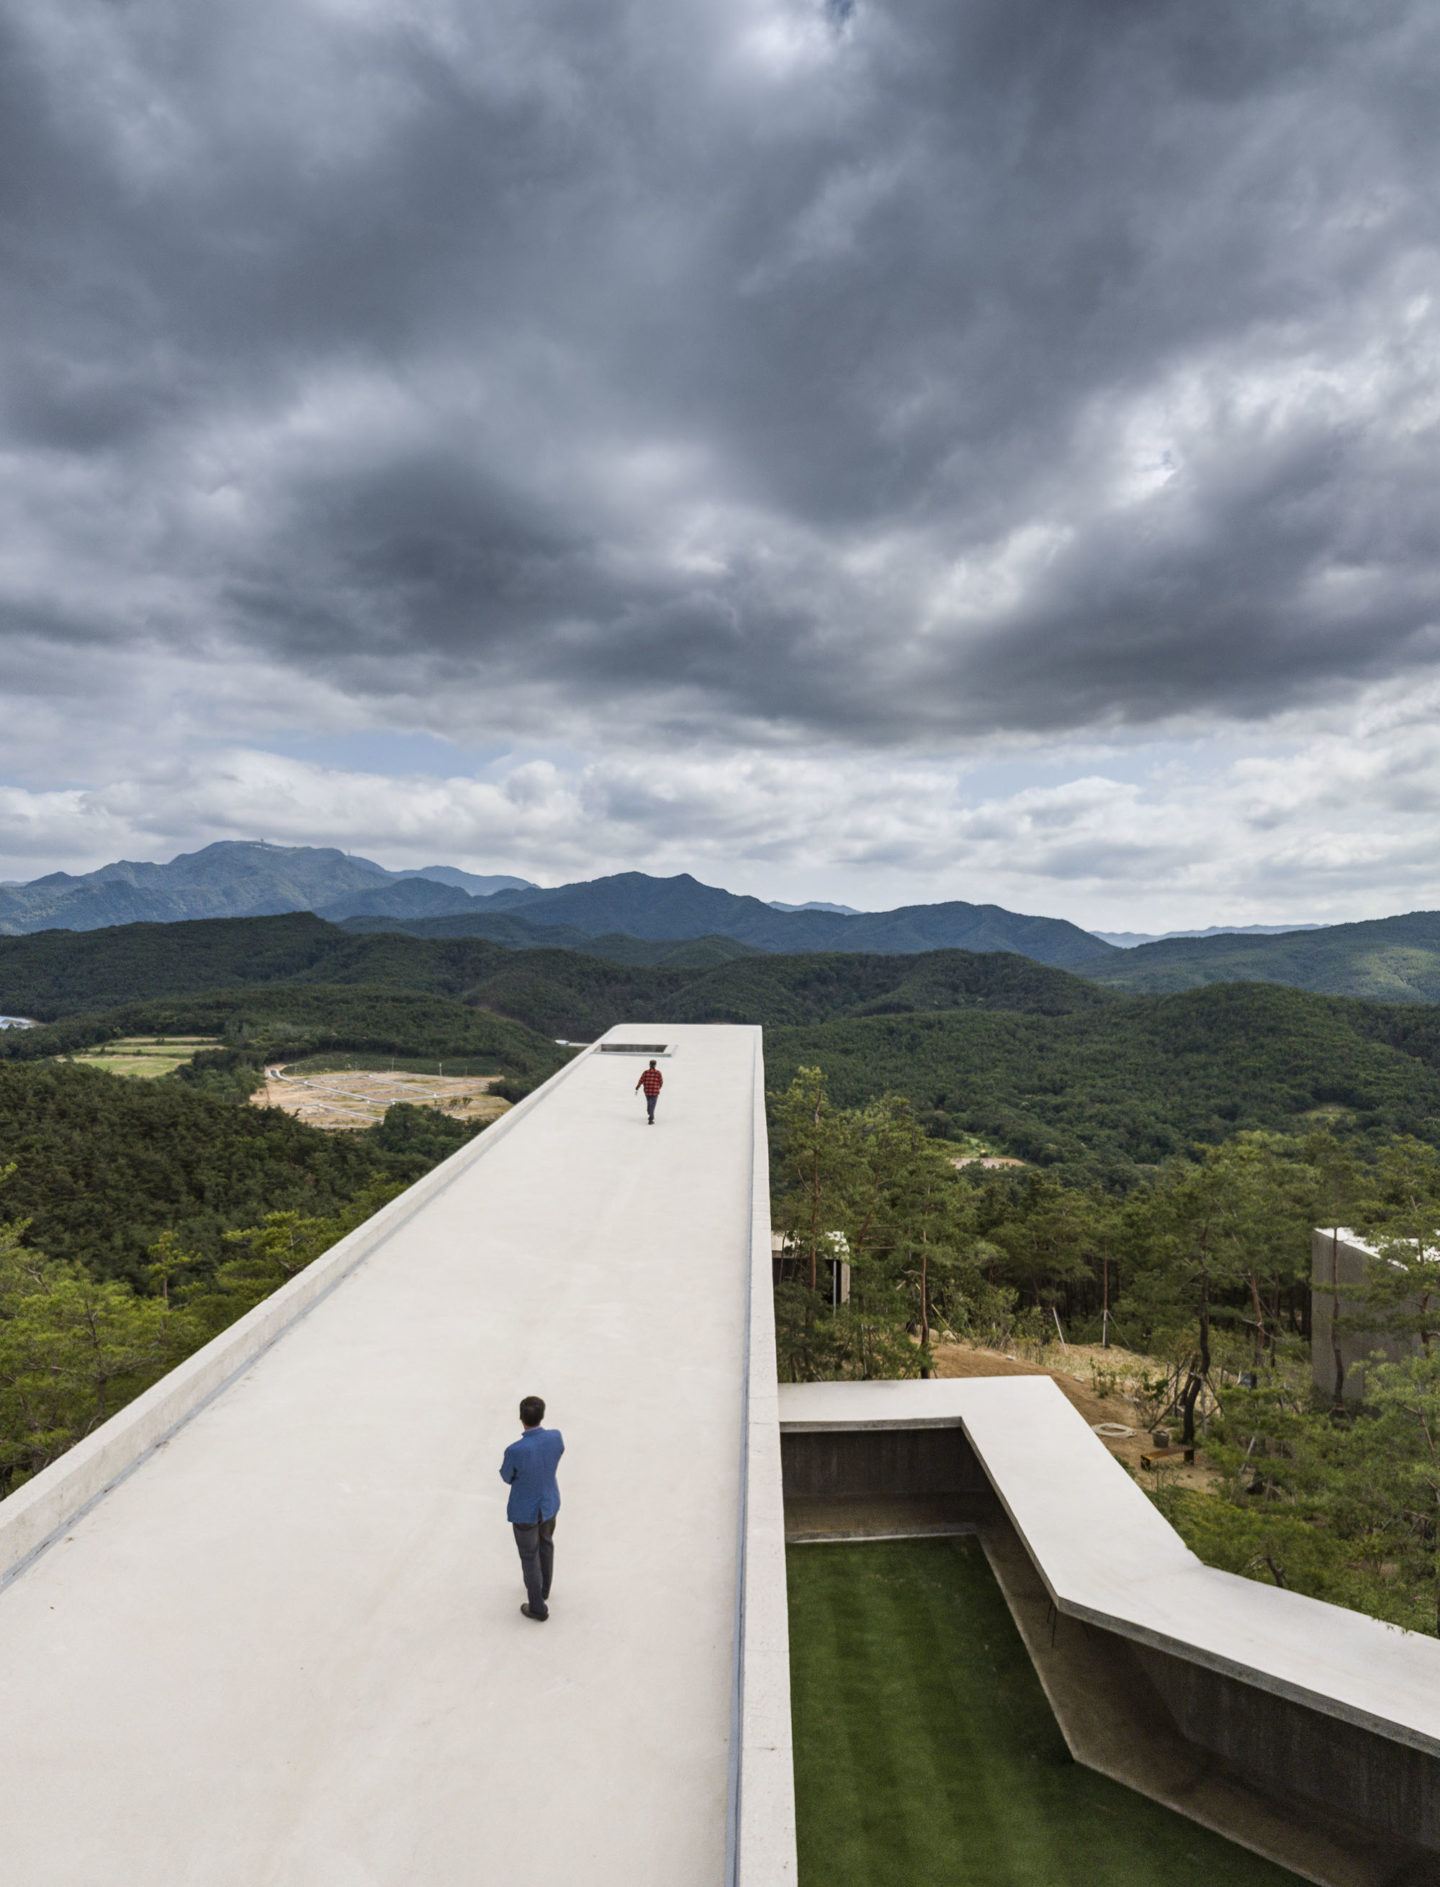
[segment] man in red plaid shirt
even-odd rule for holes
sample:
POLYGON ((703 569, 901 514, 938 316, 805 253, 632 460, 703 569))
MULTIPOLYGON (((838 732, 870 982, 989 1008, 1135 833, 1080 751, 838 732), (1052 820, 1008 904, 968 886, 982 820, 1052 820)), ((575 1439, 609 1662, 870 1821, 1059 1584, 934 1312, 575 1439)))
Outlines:
POLYGON ((663 1083, 663 1077, 657 1066, 656 1062, 652 1059, 636 1084, 636 1090, 643 1089, 646 1097, 647 1113, 647 1124, 654 1124, 656 1102, 663 1083))

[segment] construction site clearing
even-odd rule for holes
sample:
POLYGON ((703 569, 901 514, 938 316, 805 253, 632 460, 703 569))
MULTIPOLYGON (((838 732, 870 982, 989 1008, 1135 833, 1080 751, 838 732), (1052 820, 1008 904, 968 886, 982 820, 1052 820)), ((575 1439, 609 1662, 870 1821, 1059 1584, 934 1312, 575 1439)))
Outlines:
POLYGON ((450 1077, 410 1071, 355 1070, 301 1074, 280 1066, 268 1066, 263 1085, 251 1096, 255 1106, 280 1108, 313 1127, 334 1130, 363 1130, 381 1121, 389 1107, 401 1103, 435 1109, 467 1123, 491 1121, 507 1110, 510 1103, 488 1091, 499 1075, 450 1077))

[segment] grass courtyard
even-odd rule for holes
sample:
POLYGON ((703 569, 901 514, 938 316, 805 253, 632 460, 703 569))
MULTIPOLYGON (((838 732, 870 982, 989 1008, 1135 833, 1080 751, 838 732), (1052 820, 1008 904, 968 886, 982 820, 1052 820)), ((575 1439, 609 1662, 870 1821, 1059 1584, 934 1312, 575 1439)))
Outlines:
POLYGON ((976 1538, 792 1546, 788 1562, 800 1887, 1156 1887, 1297 1887, 1297 1878, 1072 1761, 976 1538))

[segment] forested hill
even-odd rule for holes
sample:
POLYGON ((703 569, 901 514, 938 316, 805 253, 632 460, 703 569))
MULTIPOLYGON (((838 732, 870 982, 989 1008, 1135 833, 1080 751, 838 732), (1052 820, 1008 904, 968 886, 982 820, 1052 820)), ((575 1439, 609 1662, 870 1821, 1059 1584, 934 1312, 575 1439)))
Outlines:
POLYGON ((126 1002, 245 984, 283 981, 319 968, 336 952, 344 933, 308 913, 281 916, 168 923, 137 923, 93 930, 54 929, 23 936, 0 937, 0 1011, 47 1020, 79 1011, 111 1008, 126 1002))
POLYGON ((1078 969, 1116 955, 1114 948, 1065 920, 1025 915, 994 906, 952 901, 853 915, 815 909, 783 911, 761 901, 703 884, 686 873, 668 879, 629 873, 551 889, 501 892, 483 901, 486 912, 507 912, 532 922, 567 925, 590 934, 620 932, 647 939, 680 939, 709 935, 730 937, 761 950, 783 953, 816 952, 918 953, 940 948, 956 948, 978 953, 1011 951, 1057 967, 1078 969))
POLYGON ((84 874, 53 873, 29 883, 0 885, 0 933, 22 934, 53 927, 86 930, 136 922, 243 916, 338 907, 345 912, 366 895, 390 891, 393 901, 380 907, 411 914, 449 904, 465 905, 472 896, 529 887, 527 881, 508 876, 479 876, 442 865, 397 872, 333 848, 284 846, 250 841, 221 841, 163 863, 121 860, 84 874))
POLYGON ((1109 986, 1139 992, 1168 992, 1228 981, 1271 982, 1324 994, 1356 997, 1388 1002, 1440 1002, 1440 912, 1426 911, 1375 920, 1267 936, 1232 934, 1162 940, 1119 953, 1102 963, 1087 966, 1085 974, 1109 986))
POLYGON ((767 1082, 777 1089, 805 1064, 824 1068, 837 1102, 850 1106, 892 1090, 909 1096, 930 1130, 943 1136, 978 1135, 1010 1155, 1124 1185, 1141 1169, 1252 1127, 1299 1134, 1325 1123, 1362 1139, 1407 1132, 1440 1145, 1440 1010, 1363 1004, 1260 985, 1234 985, 1159 998, 1136 998, 1060 1016, 976 1012, 844 1020, 817 1027, 773 1029, 766 1036, 767 1082))
POLYGON ((28 1242, 51 1259, 81 1262, 92 1275, 143 1283, 150 1248, 162 1233, 174 1232, 202 1275, 227 1255, 226 1233, 291 1210, 312 1217, 336 1213, 377 1181, 409 1183, 468 1138, 466 1128, 415 1109, 399 1108, 381 1128, 355 1133, 323 1133, 276 1109, 259 1109, 208 1096, 183 1080, 130 1080, 82 1066, 0 1063, 0 1147, 13 1171, 0 1190, 0 1218, 29 1220, 28 1242))
POLYGON ((724 962, 702 970, 635 967, 601 962, 567 952, 505 953, 487 965, 469 995, 501 1013, 570 1039, 590 1039, 617 1023, 642 1014, 673 1022, 739 1022, 771 1027, 870 1015, 993 1008, 1052 1015, 1101 1007, 1114 1000, 1075 976, 1011 955, 944 951, 915 956, 759 956, 724 962))
POLYGON ((389 924, 459 917, 461 928, 513 945, 561 945, 617 935, 664 944, 719 936, 758 950, 788 954, 819 951, 917 953, 953 947, 981 953, 1011 950, 1057 967, 1076 968, 1114 955, 1113 947, 1069 922, 956 900, 865 914, 811 905, 783 908, 702 883, 687 873, 665 878, 631 872, 545 889, 515 878, 483 877, 436 865, 398 872, 335 850, 225 840, 163 864, 122 860, 80 877, 58 872, 24 885, 0 885, 0 934, 27 934, 50 928, 92 930, 126 923, 262 915, 306 910, 334 920, 389 924))
MULTIPOLYGON (((345 985, 277 983, 146 999, 107 1009, 75 1012, 45 1026, 0 1034, 0 1062, 39 1062, 120 1037, 201 1035, 216 1038, 233 1063, 238 1055, 250 1072, 243 1093, 257 1085, 261 1062, 330 1053, 454 1064, 449 1072, 500 1074, 530 1086, 559 1068, 569 1053, 543 1034, 493 1011, 445 997, 368 983, 345 985)), ((219 1087, 213 1058, 202 1060, 211 1089, 219 1087)))
POLYGON ((673 940, 646 940, 615 931, 592 936, 571 926, 534 923, 514 913, 487 910, 488 900, 473 900, 471 909, 423 918, 405 919, 383 916, 364 916, 333 919, 354 932, 402 934, 425 939, 449 938, 486 940, 514 949, 565 949, 624 963, 658 965, 698 965, 761 953, 735 939, 710 935, 673 940))
MULTIPOLYGON (((893 956, 839 954, 790 957, 750 953, 697 963, 623 964, 566 951, 511 951, 475 938, 418 938, 399 931, 355 932, 299 915, 158 926, 140 925, 90 933, 51 932, 0 940, 0 1010, 49 1020, 165 999, 178 1017, 174 999, 253 986, 365 986, 412 998, 420 993, 494 1011, 549 1036, 586 1039, 639 1013, 678 1021, 804 1022, 851 1014, 991 1005, 1056 1013, 1112 1000, 1079 978, 1013 954, 977 955, 959 951, 893 956)), ((17 1036, 0 1052, 33 1053, 17 1036)))

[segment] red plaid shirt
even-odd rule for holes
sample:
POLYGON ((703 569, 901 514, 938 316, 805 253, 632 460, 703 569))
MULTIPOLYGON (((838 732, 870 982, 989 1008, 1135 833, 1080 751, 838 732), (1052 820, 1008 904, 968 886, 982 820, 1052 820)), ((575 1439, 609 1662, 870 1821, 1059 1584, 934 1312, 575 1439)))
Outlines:
POLYGON ((663 1077, 658 1068, 647 1068, 641 1076, 638 1084, 647 1096, 657 1095, 663 1086, 663 1077))

